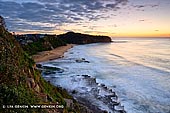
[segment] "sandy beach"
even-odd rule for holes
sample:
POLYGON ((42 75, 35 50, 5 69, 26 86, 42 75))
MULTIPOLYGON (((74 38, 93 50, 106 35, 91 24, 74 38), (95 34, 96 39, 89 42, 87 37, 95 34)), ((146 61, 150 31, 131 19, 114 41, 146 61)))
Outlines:
POLYGON ((43 62, 55 59, 63 57, 63 56, 66 51, 74 46, 74 44, 68 44, 65 46, 58 47, 54 49, 53 50, 40 52, 35 55, 32 56, 32 57, 36 63, 41 62, 43 62))

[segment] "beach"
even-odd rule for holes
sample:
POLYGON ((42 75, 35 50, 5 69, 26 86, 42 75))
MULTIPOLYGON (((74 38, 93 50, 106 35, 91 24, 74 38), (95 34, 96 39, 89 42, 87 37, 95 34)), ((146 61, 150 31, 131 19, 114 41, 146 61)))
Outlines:
POLYGON ((55 86, 59 86, 65 89, 74 97, 80 102, 85 102, 90 104, 96 106, 101 109, 113 113, 117 110, 123 109, 129 113, 170 113, 170 97, 169 99, 170 91, 170 75, 170 70, 169 66, 170 62, 170 58, 168 52, 170 47, 169 43, 169 39, 124 39, 120 40, 114 40, 114 43, 110 43, 104 44, 99 43, 83 45, 77 45, 72 49, 65 53, 63 59, 54 60, 50 62, 46 62, 42 63, 42 67, 47 67, 58 68, 53 72, 42 72, 42 76, 48 81, 55 86), (114 92, 118 97, 114 96, 114 92), (118 106, 114 105, 117 104, 118 106))
POLYGON ((74 44, 68 44, 65 46, 61 46, 56 48, 52 50, 47 51, 39 52, 35 55, 32 56, 32 57, 36 63, 48 61, 63 57, 63 56, 66 51, 74 46, 74 44))

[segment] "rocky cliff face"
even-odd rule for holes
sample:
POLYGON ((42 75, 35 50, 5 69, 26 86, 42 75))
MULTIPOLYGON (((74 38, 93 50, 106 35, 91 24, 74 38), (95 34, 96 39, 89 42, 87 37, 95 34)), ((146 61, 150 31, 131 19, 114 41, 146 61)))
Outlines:
POLYGON ((84 34, 71 32, 69 32, 65 34, 58 35, 59 38, 68 43, 77 44, 84 44, 95 43, 110 42, 111 42, 111 38, 107 36, 96 36, 84 34))
POLYGON ((78 113, 86 108, 82 106, 75 102, 75 100, 70 96, 68 94, 65 90, 53 86, 42 78, 39 71, 36 69, 34 61, 29 57, 27 53, 23 51, 23 50, 13 36, 2 26, 0 26, 0 112, 7 113, 43 113, 41 112, 48 113, 55 113, 59 112, 60 113, 64 112, 67 113, 72 112, 76 112, 78 113), (16 109, 10 108, 12 109, 7 109, 8 105, 13 105, 13 107, 17 107, 14 105, 35 105, 38 104, 58 104, 63 106, 65 108, 61 109, 16 109))

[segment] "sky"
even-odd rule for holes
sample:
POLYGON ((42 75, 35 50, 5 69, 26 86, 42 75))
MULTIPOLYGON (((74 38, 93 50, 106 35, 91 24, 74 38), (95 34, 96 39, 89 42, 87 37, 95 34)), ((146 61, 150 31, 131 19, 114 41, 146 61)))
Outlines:
POLYGON ((18 34, 35 33, 41 33, 58 34, 65 33, 70 31, 89 34, 98 35, 105 35, 113 37, 170 37, 170 0, 0 0, 0 15, 4 17, 6 22, 7 27, 10 32, 14 32, 18 34))

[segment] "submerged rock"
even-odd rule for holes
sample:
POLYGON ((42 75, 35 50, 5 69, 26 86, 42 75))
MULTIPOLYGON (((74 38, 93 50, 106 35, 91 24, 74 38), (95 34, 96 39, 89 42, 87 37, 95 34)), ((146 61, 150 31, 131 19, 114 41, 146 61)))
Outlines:
POLYGON ((55 74, 56 72, 48 70, 44 70, 42 73, 45 75, 55 74))
POLYGON ((42 68, 42 65, 40 64, 36 64, 37 69, 38 68, 42 68))
POLYGON ((78 63, 84 63, 82 62, 87 63, 91 63, 84 58, 81 58, 79 59, 74 60, 78 63))
POLYGON ((77 92, 78 91, 74 90, 73 89, 72 94, 76 94, 77 92))
POLYGON ((43 74, 48 75, 58 73, 63 73, 64 71, 65 70, 57 67, 44 66, 40 65, 42 66, 39 65, 39 70, 41 70, 43 74), (40 69, 40 67, 41 67, 41 68, 40 69))
POLYGON ((88 75, 81 75, 86 78, 90 78, 90 76, 88 75))
POLYGON ((106 86, 107 85, 103 84, 97 85, 100 84, 96 82, 96 78, 91 77, 88 75, 80 75, 78 76, 71 76, 71 80, 69 80, 73 82, 73 85, 78 83, 79 84, 78 86, 76 85, 76 89, 70 90, 69 92, 81 103, 88 104, 86 103, 91 103, 89 107, 91 108, 95 106, 95 109, 100 109, 101 111, 101 108, 100 104, 102 103, 103 103, 104 106, 108 107, 108 109, 103 111, 102 113, 105 111, 105 112, 112 113, 125 113, 124 109, 123 108, 120 104, 120 100, 119 102, 118 97, 114 91, 106 86), (81 84, 79 83, 83 83, 83 85, 81 84))
POLYGON ((60 70, 60 68, 47 66, 43 66, 43 69, 55 71, 60 70))

